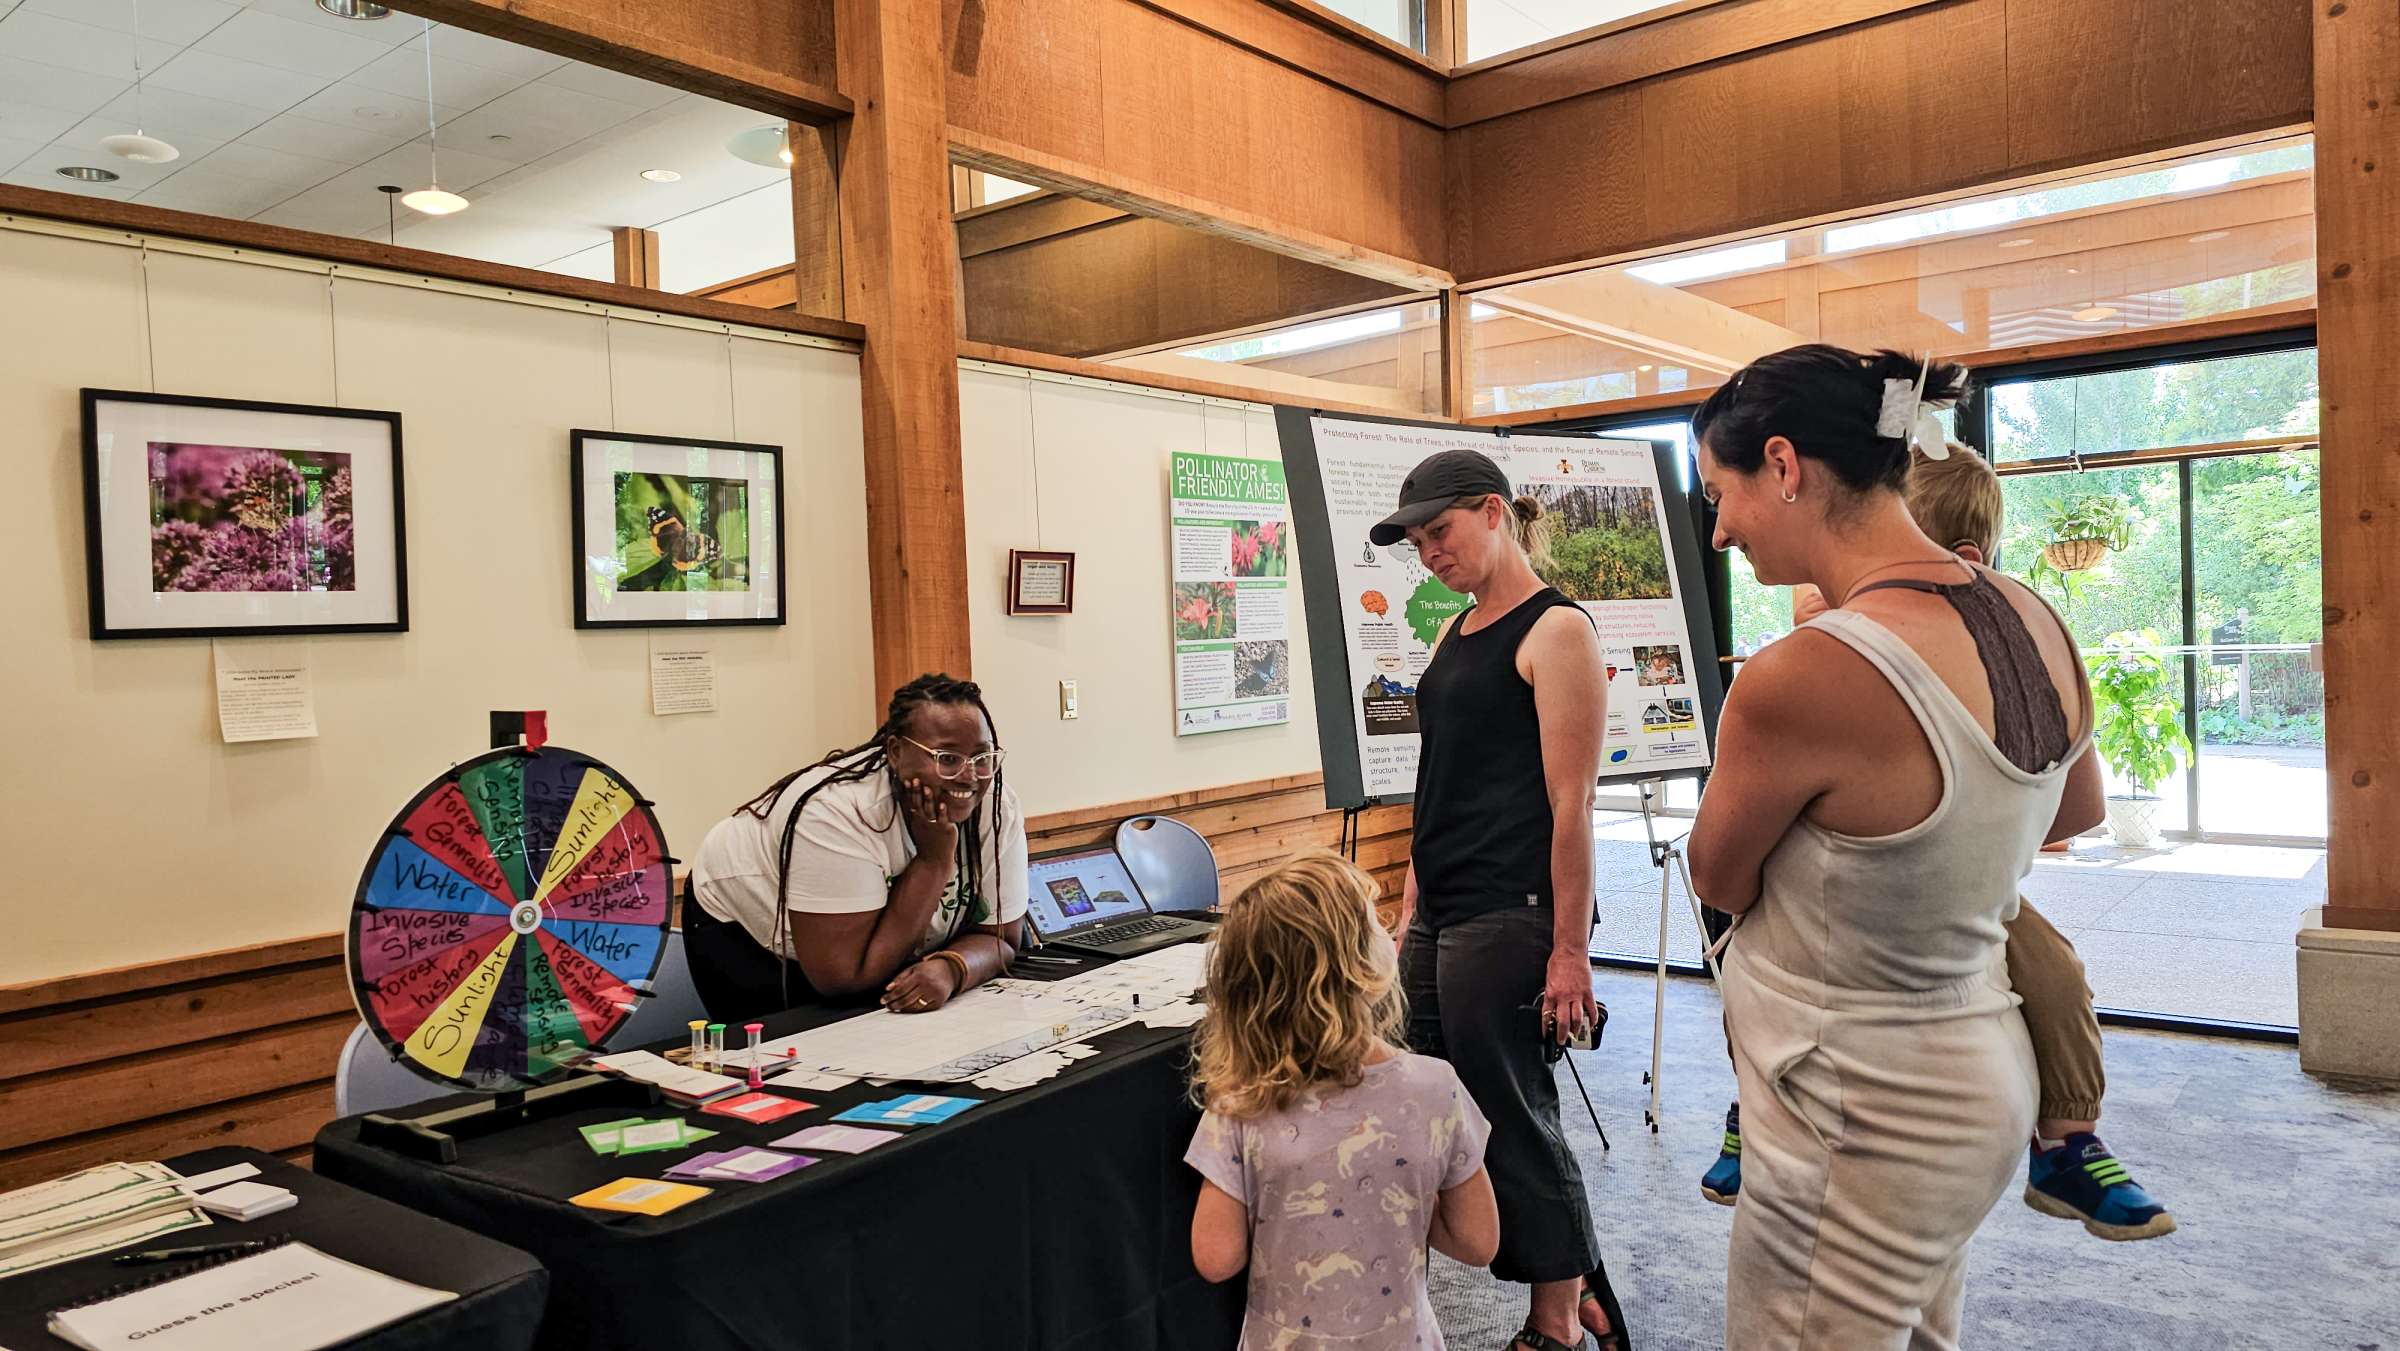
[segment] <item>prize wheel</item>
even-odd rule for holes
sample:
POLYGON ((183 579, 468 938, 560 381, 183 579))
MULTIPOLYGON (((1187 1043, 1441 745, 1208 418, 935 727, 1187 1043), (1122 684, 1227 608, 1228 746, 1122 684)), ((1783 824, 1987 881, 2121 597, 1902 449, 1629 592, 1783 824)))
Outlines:
POLYGON ((352 984, 364 1023, 397 1059, 428 1078, 483 1092, 517 1091, 559 1076, 581 1052, 599 1048, 628 1019, 659 965, 670 920, 670 863, 662 833, 647 802, 615 771, 578 751, 546 746, 497 750, 464 763, 420 791, 381 836, 361 879, 345 946, 352 984))

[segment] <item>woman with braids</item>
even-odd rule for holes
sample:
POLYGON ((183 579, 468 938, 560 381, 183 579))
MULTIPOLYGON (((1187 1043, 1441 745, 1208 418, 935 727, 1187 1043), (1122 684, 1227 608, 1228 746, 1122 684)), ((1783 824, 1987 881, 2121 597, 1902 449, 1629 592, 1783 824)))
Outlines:
POLYGON ((800 1005, 852 1001, 873 993, 894 1013, 922 1013, 1003 972, 1015 954, 1009 938, 1026 912, 1028 872, 1023 814, 1000 774, 1004 754, 976 684, 927 674, 898 689, 873 737, 782 778, 710 830, 695 861, 684 913, 686 961, 711 1018, 731 1022, 800 1005))

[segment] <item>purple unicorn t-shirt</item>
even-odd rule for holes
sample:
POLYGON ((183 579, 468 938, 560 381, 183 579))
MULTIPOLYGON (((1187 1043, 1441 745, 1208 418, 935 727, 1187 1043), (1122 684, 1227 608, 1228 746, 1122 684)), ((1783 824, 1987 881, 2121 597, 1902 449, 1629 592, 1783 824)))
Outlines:
POLYGON ((1445 1346, 1427 1296, 1425 1248, 1438 1192, 1466 1183, 1481 1167, 1489 1126, 1445 1061, 1403 1053, 1365 1068, 1358 1086, 1316 1090, 1282 1111, 1247 1120, 1206 1113, 1185 1158, 1203 1177, 1248 1207, 1251 1228, 1248 1298, 1240 1351, 1438 1351, 1445 1346))

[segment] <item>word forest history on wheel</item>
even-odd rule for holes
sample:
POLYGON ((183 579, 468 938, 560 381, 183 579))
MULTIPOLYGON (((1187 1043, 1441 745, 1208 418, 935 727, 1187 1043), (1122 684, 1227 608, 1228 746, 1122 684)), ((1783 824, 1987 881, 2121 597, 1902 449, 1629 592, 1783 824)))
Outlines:
POLYGON ((650 988, 670 921, 670 858, 651 806, 614 770, 576 751, 548 746, 497 750, 464 763, 417 794, 378 841, 357 892, 346 948, 354 989, 364 1022, 396 1058, 425 1076, 483 1092, 508 1092, 542 1084, 606 1042, 650 988))

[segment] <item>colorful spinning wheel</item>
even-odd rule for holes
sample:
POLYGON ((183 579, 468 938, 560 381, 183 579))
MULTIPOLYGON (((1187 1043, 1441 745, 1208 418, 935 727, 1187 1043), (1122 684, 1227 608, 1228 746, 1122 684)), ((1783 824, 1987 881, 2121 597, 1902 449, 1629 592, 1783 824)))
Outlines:
POLYGON ((546 746, 497 750, 464 763, 417 794, 378 841, 359 886, 346 946, 352 983, 364 1022, 397 1058, 427 1077, 481 1091, 516 1091, 558 1076, 574 1053, 601 1046, 629 1016, 658 967, 670 918, 670 862, 661 830, 646 801, 612 769, 576 751, 546 746))

